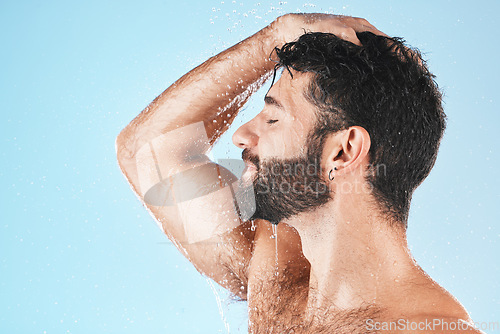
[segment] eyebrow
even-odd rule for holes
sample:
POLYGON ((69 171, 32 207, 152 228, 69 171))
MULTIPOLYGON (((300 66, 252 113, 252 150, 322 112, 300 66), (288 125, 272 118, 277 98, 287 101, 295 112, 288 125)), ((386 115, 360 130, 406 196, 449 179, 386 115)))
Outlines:
POLYGON ((264 98, 265 103, 269 105, 272 105, 280 109, 284 109, 283 105, 279 102, 273 97, 272 96, 266 95, 264 98))

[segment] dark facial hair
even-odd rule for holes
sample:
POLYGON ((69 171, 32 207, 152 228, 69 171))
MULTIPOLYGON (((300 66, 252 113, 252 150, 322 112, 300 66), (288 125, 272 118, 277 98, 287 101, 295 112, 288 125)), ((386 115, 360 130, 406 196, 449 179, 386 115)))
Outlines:
POLYGON ((300 213, 313 210, 325 204, 331 197, 328 185, 322 178, 320 161, 323 143, 317 136, 310 136, 307 142, 307 153, 305 157, 286 159, 273 158, 260 161, 258 157, 250 153, 248 149, 244 150, 242 156, 243 160, 252 162, 257 168, 257 175, 253 181, 256 209, 250 219, 263 219, 275 224, 300 213))

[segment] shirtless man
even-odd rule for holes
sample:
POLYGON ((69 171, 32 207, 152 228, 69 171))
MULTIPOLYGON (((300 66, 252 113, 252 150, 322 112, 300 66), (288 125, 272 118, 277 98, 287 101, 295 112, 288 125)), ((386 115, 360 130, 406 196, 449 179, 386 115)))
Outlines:
POLYGON ((407 217, 412 193, 428 174, 434 163, 445 123, 439 91, 419 54, 383 34, 363 19, 323 14, 290 14, 280 17, 259 32, 205 62, 182 77, 158 97, 121 132, 117 139, 117 157, 121 168, 128 181, 169 238, 197 269, 248 303, 250 333, 477 333, 467 312, 458 301, 429 277, 415 262, 408 249, 406 238, 407 217), (280 67, 283 73, 267 93, 263 111, 236 131, 232 142, 242 149, 246 167, 240 183, 229 170, 210 161, 205 154, 231 123, 246 101, 280 67))

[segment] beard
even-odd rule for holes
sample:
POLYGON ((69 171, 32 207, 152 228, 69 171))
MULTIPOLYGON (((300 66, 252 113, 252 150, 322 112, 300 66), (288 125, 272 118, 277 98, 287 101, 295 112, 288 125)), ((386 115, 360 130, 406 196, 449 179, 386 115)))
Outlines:
POLYGON ((243 152, 242 157, 244 161, 249 161, 255 165, 257 172, 252 183, 255 202, 255 211, 249 219, 264 219, 274 224, 303 212, 311 211, 327 203, 332 197, 327 183, 323 180, 320 162, 322 147, 322 141, 314 141, 308 140, 306 156, 292 159, 285 159, 271 158, 261 162, 257 156, 251 154, 246 148, 243 152))

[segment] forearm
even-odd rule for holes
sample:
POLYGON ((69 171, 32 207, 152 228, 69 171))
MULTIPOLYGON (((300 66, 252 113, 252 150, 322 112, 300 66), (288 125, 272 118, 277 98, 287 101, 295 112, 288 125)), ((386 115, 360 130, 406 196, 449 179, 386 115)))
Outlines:
POLYGON ((208 60, 182 77, 160 95, 121 132, 117 139, 117 154, 120 167, 136 193, 149 208, 170 238, 185 244, 210 237, 213 233, 220 234, 239 224, 230 190, 222 185, 218 192, 203 192, 207 185, 222 181, 232 183, 234 176, 230 175, 220 178, 223 172, 220 168, 211 164, 204 154, 213 142, 228 126, 249 95, 246 91, 257 89, 262 82, 262 78, 274 68, 275 63, 269 59, 273 48, 283 43, 276 30, 277 24, 273 23, 252 36, 208 60), (167 180, 171 183, 166 192, 159 195, 151 191, 167 180), (161 205, 155 200, 151 201, 151 193, 162 199, 171 197, 165 204, 161 205), (221 210, 228 213, 222 218, 216 213, 221 210), (195 215, 205 206, 202 217, 195 215), (205 227, 206 232, 202 236, 200 226, 205 227), (192 210, 193 205, 199 209, 192 210))
POLYGON ((131 158, 141 146, 160 135, 183 126, 198 122, 204 122, 208 137, 211 142, 226 129, 250 94, 262 84, 262 78, 272 70, 275 64, 269 58, 273 48, 283 43, 276 31, 276 21, 252 36, 221 53, 211 58, 182 77, 160 95, 123 130, 119 138, 118 153, 131 158))

